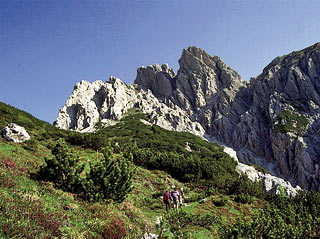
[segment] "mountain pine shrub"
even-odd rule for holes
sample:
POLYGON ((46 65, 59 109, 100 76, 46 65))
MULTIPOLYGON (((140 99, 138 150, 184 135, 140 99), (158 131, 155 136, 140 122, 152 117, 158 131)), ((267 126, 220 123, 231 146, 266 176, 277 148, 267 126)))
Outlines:
POLYGON ((211 201, 213 202, 215 206, 220 207, 225 206, 227 204, 228 200, 228 198, 226 196, 222 195, 221 195, 217 198, 215 198, 211 201))
POLYGON ((52 151, 53 157, 45 157, 45 164, 40 169, 39 174, 42 179, 52 181, 55 185, 57 187, 70 192, 76 193, 81 197, 89 201, 98 201, 102 199, 108 199, 117 202, 122 202, 126 196, 132 189, 132 182, 133 170, 128 159, 121 154, 114 154, 112 146, 104 149, 103 152, 104 157, 95 161, 91 160, 90 171, 85 173, 85 177, 80 175, 84 173, 84 164, 79 161, 74 151, 68 147, 64 139, 59 139, 52 151))
POLYGON ((301 191, 296 197, 282 197, 279 195, 267 195, 264 202, 264 206, 263 210, 256 214, 252 215, 251 219, 241 216, 237 219, 235 223, 222 226, 220 232, 220 238, 293 238, 297 239, 304 238, 320 238, 320 219, 319 215, 320 203, 320 194, 317 192, 305 192, 301 191))
POLYGON ((252 195, 251 197, 248 193, 241 193, 236 195, 235 194, 235 199, 233 199, 237 202, 245 204, 246 203, 251 204, 253 201, 252 195))
POLYGON ((58 187, 71 192, 75 192, 79 190, 79 187, 81 183, 81 179, 80 174, 84 169, 84 165, 80 164, 74 151, 68 147, 64 139, 60 138, 57 142, 55 146, 52 150, 53 157, 45 157, 45 164, 40 169, 39 174, 42 179, 49 180, 53 182, 58 187))
POLYGON ((93 201, 98 201, 102 199, 108 199, 119 203, 123 201, 128 193, 132 191, 132 178, 134 170, 133 170, 128 159, 124 158, 122 154, 117 154, 117 155, 113 153, 113 148, 109 147, 110 148, 105 148, 103 152, 104 158, 100 159, 91 166, 90 171, 87 175, 86 179, 82 183, 82 195, 86 200, 93 201))
POLYGON ((264 198, 264 194, 263 190, 262 183, 261 181, 257 181, 253 182, 249 180, 248 176, 245 174, 241 174, 243 175, 239 175, 235 182, 231 186, 229 189, 229 193, 231 194, 238 195, 244 194, 243 195, 255 196, 255 197, 263 199, 264 198))

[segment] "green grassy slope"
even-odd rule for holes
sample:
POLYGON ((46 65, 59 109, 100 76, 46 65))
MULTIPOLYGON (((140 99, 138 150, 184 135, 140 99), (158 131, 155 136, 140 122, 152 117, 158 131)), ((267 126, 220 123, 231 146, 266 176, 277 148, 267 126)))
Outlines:
POLYGON ((320 202, 318 194, 303 198, 312 208, 308 208, 299 203, 286 198, 276 198, 276 200, 259 196, 258 185, 253 185, 245 179, 238 178, 234 171, 235 164, 232 159, 223 153, 220 146, 209 143, 191 134, 167 131, 155 126, 143 124, 140 119, 149 119, 145 116, 133 111, 115 126, 105 128, 94 134, 81 134, 57 129, 45 122, 38 120, 29 114, 0 102, 0 125, 2 129, 7 123, 14 122, 26 128, 31 135, 32 140, 19 144, 10 143, 0 137, 0 238, 141 238, 146 233, 161 234, 162 238, 243 238, 254 233, 250 231, 258 227, 251 223, 263 221, 270 228, 259 228, 260 232, 268 231, 272 233, 273 226, 279 231, 296 226, 303 234, 294 231, 292 239, 304 235, 316 238, 318 231, 318 216, 313 217, 309 210, 318 215, 320 202), (60 137, 65 138, 71 148, 76 150, 79 161, 89 162, 102 156, 100 147, 107 146, 110 141, 115 153, 121 153, 125 156, 132 154, 136 169, 133 179, 133 189, 125 200, 120 205, 104 201, 92 203, 82 200, 78 196, 55 187, 52 182, 36 180, 33 176, 45 162, 44 158, 50 155, 56 141, 60 137), (184 188, 186 206, 177 212, 172 211, 167 216, 162 199, 162 193, 173 185, 184 188), (307 223, 310 232, 305 230, 306 226, 297 223, 302 220, 307 223), (190 172, 188 168, 191 164, 198 169, 190 172), (184 172, 188 172, 191 177, 182 177, 184 172), (273 220, 270 211, 278 221, 273 220), (297 218, 291 217, 297 214, 297 218))

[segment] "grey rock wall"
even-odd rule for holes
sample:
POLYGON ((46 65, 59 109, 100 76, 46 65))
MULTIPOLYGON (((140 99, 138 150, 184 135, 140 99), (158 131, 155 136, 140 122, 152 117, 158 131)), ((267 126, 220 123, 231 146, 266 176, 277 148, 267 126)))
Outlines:
POLYGON ((294 186, 298 185, 305 189, 320 190, 320 175, 319 171, 320 149, 320 43, 305 49, 274 59, 263 71, 258 77, 251 79, 249 83, 241 79, 240 75, 229 67, 217 56, 211 56, 199 48, 191 47, 183 50, 179 63, 180 67, 177 74, 166 64, 161 66, 157 64, 138 68, 137 76, 133 85, 127 85, 116 78, 112 77, 106 82, 97 81, 92 83, 84 81, 77 83, 72 94, 67 101, 65 106, 60 110, 55 125, 61 128, 82 131, 93 130, 95 123, 105 120, 119 120, 131 107, 137 107, 149 115, 155 124, 170 130, 187 131, 208 138, 213 138, 235 149, 240 162, 258 164, 268 169, 274 175, 289 181, 294 186))

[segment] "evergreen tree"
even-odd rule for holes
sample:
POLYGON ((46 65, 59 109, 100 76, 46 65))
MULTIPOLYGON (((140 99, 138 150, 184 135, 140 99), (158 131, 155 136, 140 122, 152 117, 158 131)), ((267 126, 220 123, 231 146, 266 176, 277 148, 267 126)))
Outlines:
POLYGON ((132 189, 132 183, 133 169, 130 163, 130 159, 132 162, 132 154, 128 154, 126 159, 122 154, 115 154, 111 145, 103 150, 104 157, 96 160, 91 160, 90 171, 86 173, 86 177, 79 176, 84 169, 84 164, 79 162, 75 153, 72 149, 69 149, 64 139, 59 139, 52 151, 52 157, 46 157, 45 160, 46 164, 42 166, 39 173, 42 178, 54 182, 57 187, 67 191, 79 194, 83 198, 90 201, 98 201, 102 199, 108 199, 119 203, 123 201, 127 195, 132 189))
POLYGON ((69 149, 64 139, 60 138, 57 142, 55 147, 52 149, 52 153, 53 157, 46 157, 45 160, 46 164, 41 167, 39 174, 44 179, 50 180, 55 183, 58 187, 72 192, 76 192, 79 188, 81 179, 80 174, 85 166, 78 163, 77 157, 75 153, 72 149, 69 149))
POLYGON ((113 148, 109 147, 103 150, 104 158, 100 159, 91 166, 90 171, 87 175, 87 180, 83 182, 82 186, 83 186, 84 197, 90 201, 98 201, 102 199, 109 199, 115 202, 119 203, 123 201, 128 193, 132 190, 132 182, 133 170, 128 159, 124 158, 122 154, 114 154, 113 148))

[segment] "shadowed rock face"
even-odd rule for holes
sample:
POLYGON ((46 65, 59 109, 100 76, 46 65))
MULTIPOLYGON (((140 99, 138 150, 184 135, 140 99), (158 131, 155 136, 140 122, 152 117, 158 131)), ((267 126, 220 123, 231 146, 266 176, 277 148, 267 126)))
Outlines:
POLYGON ((147 90, 151 90, 154 95, 159 98, 169 97, 173 95, 173 91, 175 87, 175 82, 174 80, 175 74, 172 68, 169 68, 168 64, 164 64, 160 67, 159 65, 155 64, 155 65, 144 67, 139 67, 137 70, 137 76, 135 82, 140 88, 147 90))
POLYGON ((95 123, 104 119, 118 120, 133 106, 138 107, 144 112, 150 115, 154 123, 171 130, 188 131, 201 136, 219 141, 235 149, 240 162, 257 164, 266 168, 274 174, 282 177, 295 185, 299 185, 306 189, 320 190, 319 182, 320 138, 320 42, 310 47, 273 60, 258 77, 251 79, 250 83, 243 81, 238 73, 230 68, 218 56, 211 56, 199 48, 191 47, 183 50, 179 63, 180 67, 177 74, 166 64, 161 66, 157 64, 138 68, 136 80, 133 85, 127 85, 116 78, 112 77, 106 82, 97 81, 92 83, 83 81, 77 84, 66 104, 59 112, 55 125, 61 128, 81 131, 86 130, 92 130, 95 123))
POLYGON ((250 89, 253 95, 253 100, 251 108, 247 113, 249 116, 243 119, 239 126, 247 128, 247 144, 244 145, 249 151, 263 158, 265 162, 274 162, 274 172, 280 175, 294 183, 301 185, 304 189, 312 189, 319 190, 319 174, 318 167, 320 156, 319 139, 320 120, 319 122, 320 112, 319 107, 320 93, 319 89, 320 79, 320 44, 318 43, 310 47, 273 60, 263 71, 263 73, 256 78, 251 80, 250 89), (253 124, 249 124, 249 118, 255 120, 253 124), (249 140, 252 136, 256 140, 249 140))

